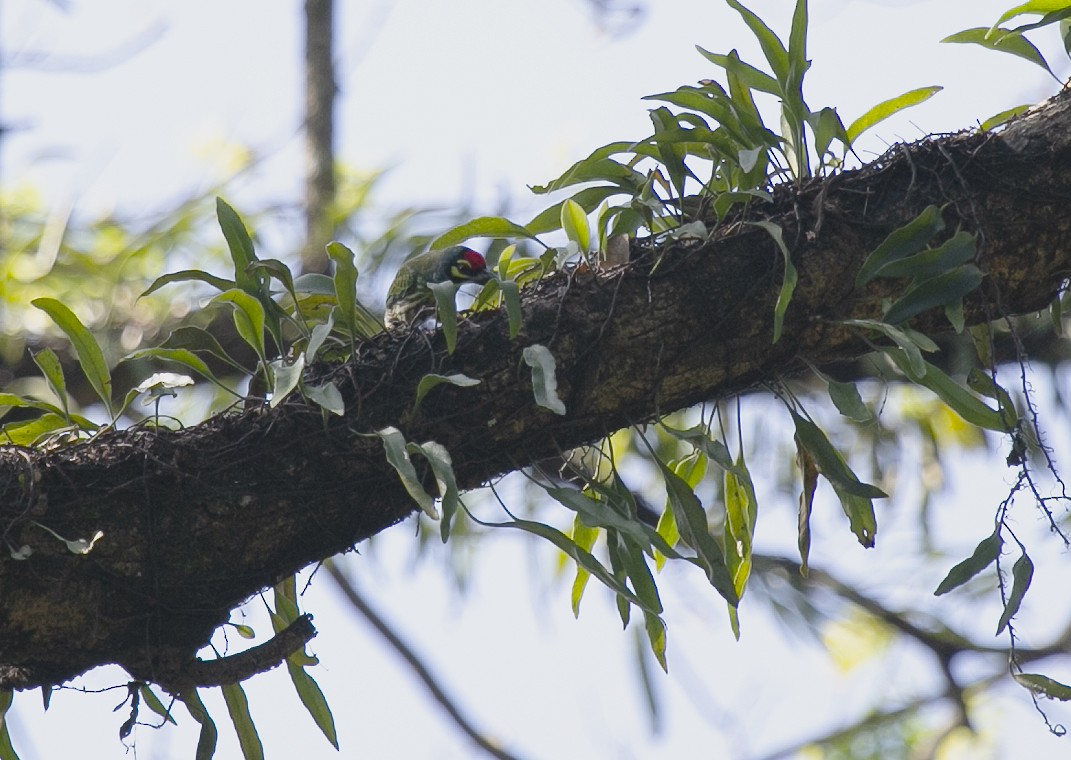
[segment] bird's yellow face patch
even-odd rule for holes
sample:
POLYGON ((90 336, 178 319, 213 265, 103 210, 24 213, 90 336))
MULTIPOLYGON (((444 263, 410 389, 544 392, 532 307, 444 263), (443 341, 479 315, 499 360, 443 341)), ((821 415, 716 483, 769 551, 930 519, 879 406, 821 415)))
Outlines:
POLYGON ((451 267, 451 277, 454 279, 468 279, 472 277, 473 273, 473 269, 467 260, 461 259, 453 264, 451 267))

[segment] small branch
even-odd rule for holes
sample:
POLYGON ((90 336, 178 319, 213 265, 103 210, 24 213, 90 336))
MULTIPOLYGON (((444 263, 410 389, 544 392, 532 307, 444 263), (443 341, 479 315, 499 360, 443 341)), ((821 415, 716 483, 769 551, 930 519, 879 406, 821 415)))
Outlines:
POLYGON ((220 686, 239 682, 278 666, 292 654, 305 646, 317 633, 312 624, 310 614, 300 616, 287 627, 267 641, 240 653, 211 660, 195 660, 187 665, 175 678, 161 677, 155 679, 171 692, 177 694, 191 687, 199 688, 220 686))
POLYGON ((323 564, 329 575, 356 610, 361 613, 400 655, 412 669, 457 726, 465 734, 485 752, 499 760, 517 760, 516 756, 500 748, 478 731, 472 723, 461 713, 460 709, 445 691, 443 687, 418 656, 368 604, 349 580, 345 577, 332 560, 328 560, 323 564))

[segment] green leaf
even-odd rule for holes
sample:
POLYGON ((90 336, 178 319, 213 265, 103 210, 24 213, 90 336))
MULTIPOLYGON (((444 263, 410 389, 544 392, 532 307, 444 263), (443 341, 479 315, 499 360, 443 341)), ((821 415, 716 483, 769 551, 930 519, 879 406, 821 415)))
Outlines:
POLYGON ((65 419, 67 418, 62 409, 48 402, 40 401, 23 397, 16 394, 4 392, 0 392, 0 408, 5 407, 32 409, 36 409, 41 411, 50 412, 65 419))
POLYGON ((152 690, 148 684, 142 683, 139 689, 143 701, 150 710, 171 724, 177 725, 177 722, 170 712, 152 690))
POLYGON ((239 682, 221 686, 221 690, 239 741, 245 760, 263 760, 264 755, 263 746, 249 712, 247 699, 244 691, 239 682))
POLYGON ((795 431, 798 441, 812 456, 821 474, 835 487, 864 499, 887 498, 887 494, 875 486, 861 482, 829 440, 823 431, 811 421, 799 415, 795 410, 789 409, 795 427, 795 431))
POLYGON ((979 27, 960 31, 941 40, 945 43, 955 43, 976 44, 990 50, 1007 53, 1028 61, 1044 69, 1051 75, 1055 76, 1044 57, 1035 45, 1025 38, 1020 32, 996 27, 989 28, 979 27))
POLYGON ((34 362, 41 370, 49 386, 58 399, 63 415, 69 419, 69 413, 67 393, 62 366, 58 357, 52 349, 47 347, 31 355, 34 362))
POLYGON ((428 373, 422 377, 417 386, 413 409, 416 409, 429 391, 433 388, 443 383, 446 383, 460 387, 471 387, 479 384, 481 381, 460 373, 454 373, 447 375, 428 373))
POLYGON ((265 316, 263 306, 257 298, 240 289, 231 289, 214 297, 211 302, 228 304, 232 309, 233 322, 239 335, 256 353, 261 362, 266 362, 266 351, 264 338, 265 316))
POLYGON ((999 112, 983 121, 979 127, 981 131, 990 131, 1029 110, 1033 104, 1024 104, 999 112))
POLYGON ((1014 680, 1034 693, 1044 697, 1061 701, 1071 701, 1071 687, 1040 674, 1020 673, 1012 673, 1014 680))
POLYGON ((944 88, 940 86, 929 86, 912 90, 882 102, 872 107, 848 126, 846 132, 850 144, 854 142, 859 136, 874 126, 901 111, 924 102, 944 88))
POLYGON ((841 504, 842 509, 849 519, 851 529, 856 536, 860 544, 865 548, 872 548, 875 543, 875 538, 877 530, 876 519, 872 500, 847 491, 833 482, 833 487, 841 504))
POLYGON ((65 429, 72 428, 71 422, 61 413, 47 413, 34 419, 16 422, 7 423, 0 428, 0 441, 22 446, 31 446, 44 436, 65 429))
POLYGON ((571 488, 545 487, 546 492, 553 498, 567 508, 576 512, 587 527, 613 529, 636 545, 647 550, 653 545, 666 556, 679 557, 680 555, 653 530, 635 518, 627 516, 609 506, 606 500, 592 497, 585 492, 571 488))
POLYGON ((443 511, 440 523, 441 536, 444 543, 448 540, 453 517, 456 513, 459 503, 459 493, 450 455, 445 447, 434 441, 428 441, 421 444, 408 443, 406 448, 409 453, 421 453, 431 466, 439 492, 443 511))
POLYGON ((305 396, 325 410, 341 417, 345 410, 345 403, 340 392, 334 382, 328 382, 321 385, 305 385, 304 390, 305 396))
POLYGON ((0 760, 20 760, 12 744, 6 718, 7 713, 11 706, 13 699, 13 692, 9 690, 0 690, 0 760))
POLYGON ((246 227, 235 210, 222 199, 217 197, 216 202, 217 218, 228 246, 234 267, 235 281, 237 288, 249 294, 259 294, 259 279, 251 273, 250 266, 256 259, 253 244, 246 227))
POLYGON ((775 307, 773 334, 773 343, 777 343, 780 339, 783 326, 784 317, 798 280, 797 271, 793 264, 789 250, 784 242, 781 227, 771 222, 762 221, 760 222, 749 222, 748 224, 762 228, 771 236, 781 251, 783 256, 785 269, 783 280, 775 307))
POLYGON ((1023 3, 1012 8, 1004 12, 998 20, 996 26, 1018 16, 1028 14, 1054 14, 1068 9, 1069 5, 1068 0, 1028 0, 1028 2, 1023 3))
POLYGON ((541 212, 525 225, 525 229, 532 234, 539 234, 558 229, 561 222, 562 209, 567 200, 571 200, 581 206, 585 211, 590 212, 606 199, 628 193, 620 187, 611 185, 600 185, 581 189, 570 198, 559 202, 541 212))
POLYGON ((810 519, 813 509, 813 502, 816 491, 819 472, 815 460, 797 439, 796 443, 797 451, 797 460, 802 476, 802 488, 799 499, 799 507, 797 533, 797 543, 801 559, 800 570, 802 576, 806 577, 809 573, 809 554, 811 543, 810 519))
POLYGON ((335 269, 332 279, 333 288, 339 310, 349 331, 354 334, 356 330, 356 286, 358 275, 353 252, 343 244, 335 240, 326 245, 326 252, 335 265, 335 269))
POLYGON ((276 359, 269 363, 272 369, 272 380, 270 408, 274 408, 286 398, 297 386, 301 379, 305 366, 304 354, 299 354, 293 362, 288 362, 284 359, 276 359))
POLYGON ((738 56, 710 52, 697 45, 695 49, 709 61, 735 74, 750 89, 780 96, 781 92, 780 86, 775 78, 755 67, 740 60, 738 56))
POLYGON ((194 720, 200 724, 201 728, 195 754, 195 760, 211 760, 214 754, 217 742, 218 734, 216 727, 194 688, 189 688, 177 697, 184 703, 194 720))
POLYGON ((552 527, 542 523, 524 520, 515 520, 505 523, 488 523, 492 527, 499 527, 519 529, 541 537, 549 541, 597 579, 624 599, 649 612, 657 614, 657 610, 647 609, 645 603, 601 564, 598 560, 587 551, 581 548, 569 537, 552 527))
POLYGON ((315 325, 312 329, 304 352, 307 363, 312 363, 315 359, 325 341, 330 335, 334 327, 334 319, 336 311, 340 311, 337 306, 331 308, 327 315, 326 321, 315 325))
POLYGON ((976 255, 976 235, 965 231, 959 231, 951 238, 936 248, 929 248, 917 254, 892 261, 874 273, 873 277, 912 277, 918 282, 936 276, 950 272, 961 265, 971 261, 976 255))
MULTIPOLYGON (((636 146, 629 142, 615 142, 598 149, 587 157, 575 163, 558 178, 544 185, 532 186, 531 191, 536 194, 547 194, 573 185, 597 181, 606 181, 615 186, 616 193, 623 193, 636 196, 647 180, 644 174, 631 167, 609 158, 613 154, 633 152, 636 146)), ((601 200, 595 202, 592 207, 598 204, 601 200)))
POLYGON ((845 383, 829 380, 828 385, 829 396, 840 413, 851 420, 862 423, 870 421, 874 417, 862 400, 855 382, 845 383))
POLYGON ((519 237, 537 240, 534 234, 524 227, 502 217, 480 217, 454 227, 442 234, 431 243, 430 249, 438 250, 462 243, 472 238, 480 237, 491 238, 510 238, 519 237))
POLYGON ((991 535, 982 540, 975 548, 971 556, 958 563, 951 569, 940 583, 934 592, 935 596, 943 595, 963 585, 981 572, 999 558, 1002 542, 999 531, 994 531, 991 535))
POLYGON ((904 374, 913 382, 929 389, 938 395, 942 401, 966 421, 977 426, 1003 433, 1010 432, 1007 421, 1000 411, 992 409, 951 378, 939 368, 927 362, 923 362, 925 373, 919 373, 911 366, 903 352, 897 349, 887 348, 884 351, 904 374))
POLYGON ((758 41, 769 64, 782 88, 780 95, 785 95, 784 90, 789 78, 789 55, 782 42, 763 20, 736 0, 727 0, 728 4, 739 13, 758 41))
MULTIPOLYGON (((224 362, 244 375, 247 371, 244 367, 228 355, 214 336, 201 327, 187 326, 174 330, 159 348, 166 349, 185 349, 197 352, 205 352, 224 362)), ((192 365, 187 365, 195 369, 192 365)))
POLYGON ((538 405, 560 415, 566 415, 566 407, 557 394, 556 363, 552 354, 544 345, 535 344, 525 348, 522 353, 523 360, 532 370, 532 381, 535 400, 538 405))
POLYGON ((1012 587, 1007 599, 1004 610, 998 622, 997 636, 1005 629, 1018 610, 1031 582, 1034 567, 1032 562, 1024 550, 1021 556, 1015 562, 1012 569, 1012 587))
POLYGON ((965 295, 978 287, 984 279, 984 275, 974 264, 967 264, 944 274, 925 280, 910 288, 902 297, 892 304, 884 316, 885 321, 891 324, 898 324, 932 308, 956 304, 965 295))
POLYGON ((292 662, 288 659, 286 663, 289 674, 300 700, 324 735, 335 749, 339 749, 335 725, 330 708, 322 691, 315 680, 309 676, 303 667, 292 662))
POLYGON ((933 236, 945 228, 940 209, 936 206, 930 204, 914 220, 892 232, 879 246, 872 251, 864 262, 857 276, 856 285, 861 286, 873 279, 877 272, 892 262, 915 254, 922 250, 933 236))
POLYGON ((408 493, 426 514, 433 519, 440 519, 434 504, 434 500, 424 489, 418 477, 409 455, 405 438, 397 428, 387 427, 376 432, 383 442, 387 460, 396 471, 408 493))
POLYGON ((966 381, 967 387, 984 396, 997 400, 1000 411, 1004 416, 1005 422, 1009 429, 1014 428, 1019 417, 1011 397, 1007 390, 998 384, 990 375, 975 367, 969 371, 966 381))
POLYGON ((506 309, 509 326, 509 334, 511 339, 516 338, 522 325, 522 313, 518 283, 512 280, 501 280, 499 284, 506 309))
MULTIPOLYGON (((757 512, 754 489, 749 476, 746 481, 734 472, 726 471, 724 475, 724 493, 726 516, 725 523, 724 544, 726 563, 738 598, 742 598, 752 567, 752 543, 757 512)), ((737 466, 747 472, 742 455, 737 462, 737 466)))
POLYGON ((567 199, 561 206, 561 228, 565 233, 568 239, 576 243, 582 254, 590 251, 590 229, 586 212, 578 203, 571 199, 567 199))
POLYGON ((920 351, 933 352, 938 350, 938 346, 927 336, 909 328, 898 328, 883 322, 872 320, 844 320, 842 324, 872 329, 881 332, 896 343, 905 353, 915 374, 920 376, 925 374, 925 362, 920 351))
POLYGON ((644 613, 645 623, 645 628, 651 648, 652 652, 663 671, 668 673, 668 667, 666 659, 666 626, 663 620, 659 616, 646 612, 644 613))
MULTIPOLYGON (((574 516, 572 539, 580 549, 590 552, 599 534, 599 529, 585 524, 579 513, 574 516)), ((591 574, 578 563, 571 591, 571 606, 575 617, 579 618, 580 603, 591 574)))
POLYGON ((710 532, 706 513, 690 485, 656 456, 655 460, 662 473, 666 488, 668 500, 674 519, 683 539, 698 554, 698 564, 704 569, 711 584, 730 605, 736 605, 739 601, 721 548, 710 532))
POLYGON ((197 281, 205 282, 219 290, 224 291, 236 287, 236 282, 198 270, 182 270, 163 275, 155 279, 147 289, 140 294, 139 298, 147 296, 166 285, 176 282, 197 281))
POLYGON ((448 354, 452 354, 456 348, 458 316, 455 297, 457 289, 456 284, 449 280, 441 282, 428 282, 427 287, 432 291, 436 303, 437 313, 445 341, 448 354))
POLYGON ((110 372, 100 347, 93 336, 72 311, 58 300, 51 298, 36 298, 31 303, 36 307, 47 313, 69 338, 76 352, 80 364, 89 382, 103 403, 110 416, 113 416, 111 377, 110 372))

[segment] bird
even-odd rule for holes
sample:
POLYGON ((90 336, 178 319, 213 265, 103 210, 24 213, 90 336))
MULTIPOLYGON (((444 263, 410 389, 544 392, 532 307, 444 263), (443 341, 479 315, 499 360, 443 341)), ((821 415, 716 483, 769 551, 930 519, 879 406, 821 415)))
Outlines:
POLYGON ((386 300, 385 323, 388 330, 409 326, 418 320, 421 314, 434 307, 435 298, 428 284, 450 281, 457 283, 473 282, 482 283, 491 279, 484 256, 465 246, 457 245, 442 249, 433 249, 415 256, 403 263, 389 288, 386 300))

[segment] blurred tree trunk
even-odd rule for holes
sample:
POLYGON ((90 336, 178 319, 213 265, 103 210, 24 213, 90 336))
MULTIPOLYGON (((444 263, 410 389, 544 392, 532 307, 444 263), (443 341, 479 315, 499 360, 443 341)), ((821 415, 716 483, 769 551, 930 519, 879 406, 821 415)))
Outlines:
POLYGON ((333 238, 333 224, 331 210, 336 191, 334 167, 334 104, 337 91, 333 55, 333 0, 305 0, 306 25, 305 52, 305 135, 306 157, 305 203, 306 237, 301 258, 303 271, 327 273, 329 262, 323 247, 333 238))

